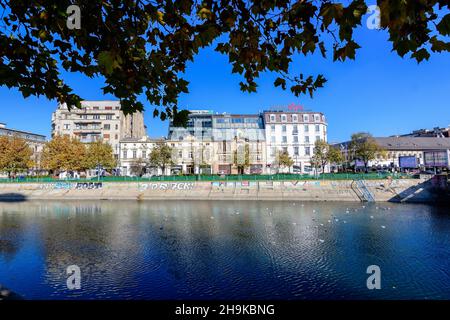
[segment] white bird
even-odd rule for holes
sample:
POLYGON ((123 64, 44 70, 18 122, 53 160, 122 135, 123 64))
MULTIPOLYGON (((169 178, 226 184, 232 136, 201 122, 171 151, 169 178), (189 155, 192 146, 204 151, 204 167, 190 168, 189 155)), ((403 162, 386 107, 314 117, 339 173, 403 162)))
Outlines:
POLYGON ((374 219, 374 216, 370 216, 371 219, 374 219))
POLYGON ((387 227, 385 226, 381 226, 381 228, 385 229, 387 227))
POLYGON ((326 242, 324 241, 326 240, 320 239, 318 240, 322 243, 326 242))

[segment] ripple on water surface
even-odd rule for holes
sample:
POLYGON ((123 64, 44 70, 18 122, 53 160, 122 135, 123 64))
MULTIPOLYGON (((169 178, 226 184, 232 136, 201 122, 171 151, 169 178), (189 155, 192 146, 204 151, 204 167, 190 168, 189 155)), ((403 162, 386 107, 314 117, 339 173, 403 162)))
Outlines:
POLYGON ((450 299, 450 217, 447 209, 422 205, 403 205, 393 204, 363 205, 352 203, 321 203, 247 201, 239 202, 174 201, 128 202, 43 202, 33 201, 24 203, 2 203, 0 210, 0 282, 27 298, 48 299, 319 299, 450 299), (66 267, 77 264, 82 272, 82 289, 70 292, 66 286, 66 267), (367 268, 370 264, 380 266, 382 273, 382 290, 371 291, 366 288, 367 268))

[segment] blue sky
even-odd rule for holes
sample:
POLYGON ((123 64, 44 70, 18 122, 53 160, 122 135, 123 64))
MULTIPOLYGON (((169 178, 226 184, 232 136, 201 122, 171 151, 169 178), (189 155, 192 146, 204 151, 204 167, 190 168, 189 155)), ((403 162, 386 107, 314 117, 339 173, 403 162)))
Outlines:
MULTIPOLYGON (((250 94, 241 92, 239 88, 240 76, 231 74, 231 67, 228 63, 227 57, 208 49, 203 50, 187 68, 185 78, 190 81, 190 93, 180 96, 180 106, 192 109, 211 109, 218 112, 239 113, 255 113, 273 106, 286 105, 293 103, 301 104, 310 109, 323 112, 327 116, 329 124, 329 141, 336 142, 348 139, 352 132, 367 131, 377 136, 384 136, 409 132, 416 129, 450 125, 450 54, 434 54, 429 60, 420 64, 408 58, 401 58, 391 51, 391 45, 386 32, 366 29, 365 24, 356 31, 357 42, 363 47, 357 51, 356 61, 332 62, 331 58, 323 59, 319 53, 308 57, 296 57, 292 66, 292 74, 302 73, 315 75, 321 72, 328 80, 324 88, 318 90, 311 100, 308 95, 297 98, 288 91, 273 87, 275 74, 265 73, 258 81, 258 92, 250 94)), ((56 102, 43 98, 30 97, 25 100, 17 90, 0 87, 0 122, 6 122, 8 127, 50 135, 51 115, 56 106, 56 102)), ((115 99, 110 95, 103 95, 101 89, 103 82, 99 79, 90 79, 77 74, 66 74, 65 78, 78 94, 87 100, 115 99)), ((167 135, 167 123, 152 118, 153 107, 146 102, 145 122, 148 128, 148 134, 153 137, 167 135)))

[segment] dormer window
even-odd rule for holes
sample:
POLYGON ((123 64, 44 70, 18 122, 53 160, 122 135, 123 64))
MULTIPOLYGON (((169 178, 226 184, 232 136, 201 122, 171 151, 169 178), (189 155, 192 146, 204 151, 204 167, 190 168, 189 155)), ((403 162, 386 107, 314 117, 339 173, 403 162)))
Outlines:
POLYGON ((271 114, 270 117, 270 122, 275 122, 276 120, 276 119, 275 115, 271 114))
POLYGON ((283 122, 287 122, 287 116, 283 114, 282 116, 281 114, 281 121, 283 122))

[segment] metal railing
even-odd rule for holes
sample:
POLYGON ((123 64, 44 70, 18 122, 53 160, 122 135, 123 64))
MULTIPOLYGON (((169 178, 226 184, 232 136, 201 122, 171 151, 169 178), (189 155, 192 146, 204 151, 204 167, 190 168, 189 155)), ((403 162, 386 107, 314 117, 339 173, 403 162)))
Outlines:
POLYGON ((361 200, 369 202, 374 202, 375 200, 375 199, 373 195, 368 188, 364 180, 356 180, 356 187, 360 193, 362 197, 362 199, 361 200))
MULTIPOLYGON (((271 175, 265 174, 233 175, 179 175, 165 176, 141 177, 116 176, 98 177, 75 179, 61 179, 50 177, 22 177, 10 179, 4 178, 0 178, 0 183, 36 183, 59 182, 65 181, 68 182, 88 182, 92 181, 111 182, 129 182, 152 181, 273 181, 296 180, 353 180, 357 181, 362 180, 380 180, 389 178, 396 179, 412 179, 411 176, 400 174, 382 174, 378 173, 360 174, 351 174, 343 173, 341 174, 323 174, 316 176, 305 174, 275 174, 271 175)), ((361 188, 367 188, 364 184, 361 188)))

